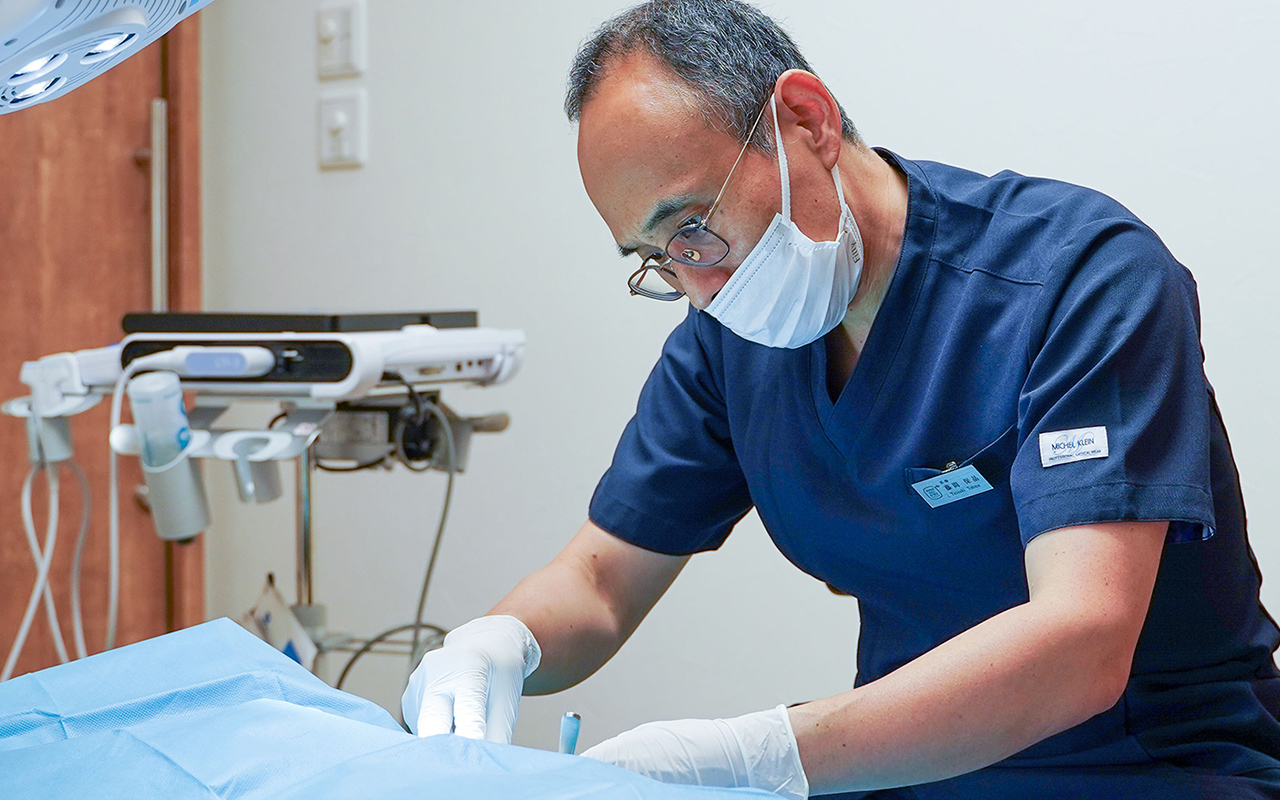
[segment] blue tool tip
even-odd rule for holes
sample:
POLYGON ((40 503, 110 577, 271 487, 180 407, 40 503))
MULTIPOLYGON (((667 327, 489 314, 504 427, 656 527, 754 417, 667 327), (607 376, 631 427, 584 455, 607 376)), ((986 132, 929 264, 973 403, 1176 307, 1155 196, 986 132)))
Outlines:
POLYGON ((581 722, 581 716, 574 712, 566 712, 561 721, 559 743, 559 753, 573 755, 576 751, 577 743, 581 722))

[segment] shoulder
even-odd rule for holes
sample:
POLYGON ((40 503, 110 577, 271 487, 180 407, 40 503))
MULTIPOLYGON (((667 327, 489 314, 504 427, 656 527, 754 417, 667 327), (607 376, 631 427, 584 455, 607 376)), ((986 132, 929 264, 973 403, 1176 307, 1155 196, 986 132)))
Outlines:
POLYGON ((663 346, 661 355, 654 369, 653 378, 664 378, 688 389, 699 386, 714 395, 722 397, 724 365, 723 346, 723 329, 714 318, 690 305, 685 317, 669 334, 663 346))
POLYGON ((697 386, 723 405, 736 402, 760 389, 760 377, 777 375, 782 368, 792 366, 797 359, 807 358, 807 348, 793 350, 768 347, 742 339, 709 314, 690 305, 685 319, 670 333, 656 371, 687 387, 697 386))
POLYGON ((932 162, 917 162, 937 195, 938 239, 934 249, 934 260, 964 271, 979 271, 1012 281, 1035 284, 1053 284, 1083 265, 1106 266, 1090 260, 1114 255, 1113 251, 1099 252, 1098 243, 1120 237, 1132 250, 1130 257, 1142 256, 1144 261, 1173 261, 1158 236, 1125 206, 1102 192, 1067 182, 1004 171, 991 176, 932 162))

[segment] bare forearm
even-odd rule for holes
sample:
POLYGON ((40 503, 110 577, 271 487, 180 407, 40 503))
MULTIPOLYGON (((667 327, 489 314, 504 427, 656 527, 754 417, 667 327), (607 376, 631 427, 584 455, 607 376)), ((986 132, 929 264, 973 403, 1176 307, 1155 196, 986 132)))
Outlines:
POLYGON ((524 694, 545 694, 563 690, 589 677, 615 653, 625 638, 613 613, 597 594, 592 580, 575 566, 557 560, 528 576, 492 610, 490 614, 507 614, 518 618, 530 628, 542 650, 541 665, 526 679, 524 694))
POLYGON ((1127 670, 1126 654, 1100 647, 1097 626, 1067 623, 1030 603, 1008 610, 963 633, 881 679, 844 694, 794 708, 790 712, 803 763, 814 793, 884 788, 939 780, 988 766, 1054 734, 1078 724, 1111 705, 1124 684, 1116 681, 1118 661, 1127 670))
POLYGON ((520 583, 491 613, 512 615, 527 624, 542 649, 541 665, 525 680, 525 694, 545 694, 563 690, 589 677, 616 653, 683 568, 688 558, 654 553, 626 543, 588 521, 555 560, 520 583))

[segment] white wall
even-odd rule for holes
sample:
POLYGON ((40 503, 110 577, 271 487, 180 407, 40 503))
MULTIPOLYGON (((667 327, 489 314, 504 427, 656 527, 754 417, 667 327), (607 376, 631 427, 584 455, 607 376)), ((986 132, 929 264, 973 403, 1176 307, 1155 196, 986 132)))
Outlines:
MULTIPOLYGON (((548 560, 576 529, 663 339, 684 310, 629 298, 623 286, 627 271, 581 188, 574 157, 574 133, 559 111, 564 74, 578 42, 618 7, 616 0, 494 1, 368 0, 370 68, 355 84, 370 90, 371 163, 360 171, 320 174, 315 165, 314 0, 224 0, 204 12, 206 295, 209 309, 248 310, 478 308, 484 324, 525 329, 529 338, 527 366, 513 383, 495 390, 452 390, 445 399, 463 411, 508 410, 514 419, 509 432, 475 443, 470 472, 461 478, 428 618, 452 626, 484 611, 524 574, 548 560)), ((1272 139, 1278 119, 1272 44, 1280 37, 1280 7, 1270 0, 1225 0, 1209 10, 1203 3, 1084 0, 1064 5, 1012 0, 849 2, 782 0, 761 4, 788 27, 870 142, 904 154, 992 172, 1007 168, 1079 182, 1111 193, 1152 224, 1200 283, 1209 371, 1233 437, 1263 573, 1280 575, 1280 498, 1265 489, 1280 438, 1273 310, 1280 294, 1272 238, 1280 160, 1272 139)), ((738 713, 843 690, 852 678, 856 609, 785 563, 752 517, 718 554, 697 557, 630 644, 600 674, 563 696, 525 700, 518 742, 553 747, 557 717, 568 708, 584 713, 584 745, 648 719, 738 713)), ((411 616, 443 480, 400 473, 317 478, 317 596, 330 604, 333 627, 367 634, 411 616)), ((269 569, 290 593, 294 566, 291 504, 249 509, 235 502, 224 475, 217 475, 216 522, 208 537, 209 613, 235 615, 252 603, 269 569)), ((394 706, 405 667, 390 658, 361 665, 351 688, 394 706)), ((1280 577, 1263 587, 1268 604, 1280 610, 1280 577)))

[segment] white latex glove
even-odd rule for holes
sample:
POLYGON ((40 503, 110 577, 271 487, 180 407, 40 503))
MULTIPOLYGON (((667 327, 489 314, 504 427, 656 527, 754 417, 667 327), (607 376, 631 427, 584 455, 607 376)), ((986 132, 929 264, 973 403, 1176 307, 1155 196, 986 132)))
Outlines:
POLYGON ((464 737, 511 744, 524 679, 539 666, 541 652, 535 638, 525 624, 512 616, 486 616, 471 621, 451 631, 445 638, 442 648, 426 653, 412 674, 402 698, 403 718, 411 730, 421 737, 454 732, 464 737))
POLYGON ((797 744, 786 707, 781 705, 773 709, 730 719, 701 720, 695 719, 646 723, 588 749, 582 755, 612 764, 663 782, 704 786, 763 789, 792 800, 803 800, 809 796, 809 786, 800 759, 797 744))

